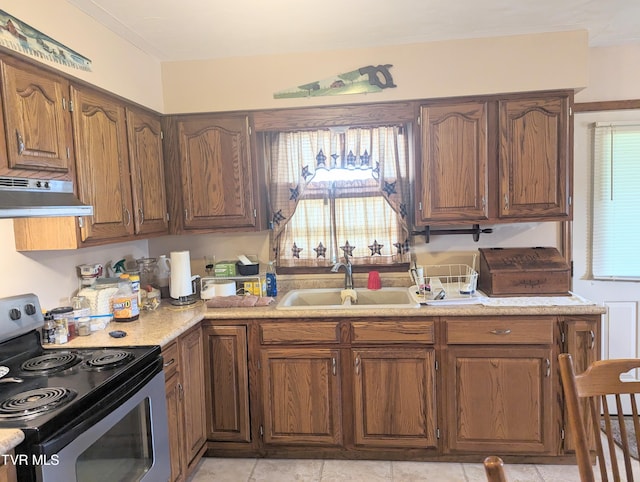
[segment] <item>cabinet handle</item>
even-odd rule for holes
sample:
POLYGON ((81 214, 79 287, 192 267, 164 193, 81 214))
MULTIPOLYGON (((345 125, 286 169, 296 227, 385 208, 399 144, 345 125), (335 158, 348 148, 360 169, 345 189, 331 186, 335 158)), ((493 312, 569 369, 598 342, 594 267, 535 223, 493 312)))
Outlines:
POLYGON ((337 372, 337 362, 335 357, 332 357, 332 372, 333 376, 336 376, 337 372))
POLYGON ((127 207, 125 207, 123 206, 125 214, 126 214, 127 220, 125 224, 125 226, 129 226, 131 222, 131 214, 127 207))
POLYGON ((175 363, 175 358, 173 358, 171 359, 162 365, 165 367, 171 366, 171 365, 175 363))
POLYGON ((486 207, 486 199, 483 195, 481 199, 481 204, 483 208, 486 207))
POLYGON ((178 387, 180 399, 183 399, 184 397, 184 392, 183 387, 181 383, 178 383, 178 387))
POLYGON ((144 214, 142 208, 140 208, 138 209, 140 225, 144 223, 144 214))
POLYGON ((495 330, 491 330, 490 333, 496 335, 508 335, 511 333, 511 329, 493 329, 495 330))
POLYGON ((354 362, 356 376, 360 374, 360 364, 361 362, 359 357, 356 357, 355 361, 354 362))
POLYGON ((591 330, 589 331, 591 340, 590 343, 589 349, 593 349, 595 345, 595 334, 593 330, 591 330))
POLYGON ((504 197, 504 208, 505 210, 509 210, 509 199, 507 194, 505 194, 504 197))
POLYGON ((547 377, 547 379, 550 375, 551 366, 550 365, 550 361, 547 357, 547 359, 545 359, 546 366, 546 370, 545 377, 547 377))
POLYGON ((24 141, 22 136, 18 130, 16 130, 17 143, 18 153, 20 155, 24 152, 25 148, 25 146, 24 141))

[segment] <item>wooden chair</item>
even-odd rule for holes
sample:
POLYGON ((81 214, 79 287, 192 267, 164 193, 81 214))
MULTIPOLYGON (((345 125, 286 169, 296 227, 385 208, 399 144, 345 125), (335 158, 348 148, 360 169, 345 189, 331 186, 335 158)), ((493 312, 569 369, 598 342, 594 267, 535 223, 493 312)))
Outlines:
POLYGON ((581 482, 595 482, 587 438, 587 427, 592 426, 596 449, 596 453, 602 481, 606 482, 610 480, 603 448, 600 419, 602 412, 605 426, 604 434, 607 438, 610 458, 610 470, 615 482, 621 481, 618 457, 612 431, 612 418, 617 418, 620 429, 621 439, 620 450, 626 473, 626 480, 633 481, 631 459, 622 405, 624 399, 629 399, 632 415, 635 436, 640 458, 640 423, 635 395, 640 393, 640 382, 622 382, 619 375, 640 367, 640 359, 622 359, 597 361, 591 364, 584 373, 576 376, 570 354, 559 354, 559 365, 568 414, 568 423, 573 435, 581 482), (617 416, 610 416, 607 395, 612 395, 615 400, 617 416))
POLYGON ((484 459, 484 464, 485 470, 487 477, 488 482, 507 482, 503 467, 503 462, 501 458, 496 456, 490 456, 484 459))

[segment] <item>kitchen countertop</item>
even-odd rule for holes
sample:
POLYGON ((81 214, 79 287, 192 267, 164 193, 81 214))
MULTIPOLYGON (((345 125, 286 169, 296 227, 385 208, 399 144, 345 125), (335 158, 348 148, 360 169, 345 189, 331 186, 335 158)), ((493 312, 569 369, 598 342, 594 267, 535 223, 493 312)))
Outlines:
POLYGON ((268 306, 256 307, 206 308, 205 303, 200 301, 190 307, 175 307, 164 301, 156 311, 142 311, 139 320, 132 322, 111 322, 105 330, 94 332, 89 336, 77 337, 63 345, 47 345, 52 348, 70 348, 116 346, 159 345, 163 347, 204 319, 220 320, 229 319, 286 319, 346 317, 394 317, 458 316, 517 315, 581 315, 604 314, 607 308, 576 297, 532 297, 528 298, 492 298, 487 301, 488 305, 476 304, 448 305, 437 306, 429 305, 418 308, 394 309, 361 309, 311 310, 307 309, 279 310, 275 309, 278 299, 268 306), (109 331, 120 330, 127 332, 127 336, 122 338, 109 337, 109 331), (566 303, 561 305, 552 303, 566 303))
MULTIPOLYGON (((46 345, 50 348, 72 348, 153 345, 165 346, 204 319, 222 320, 227 319, 264 319, 352 317, 393 317, 462 316, 509 315, 585 315, 602 314, 606 312, 606 308, 577 297, 560 297, 554 298, 532 297, 530 298, 492 298, 485 301, 487 305, 477 304, 422 306, 417 309, 385 309, 375 310, 369 309, 319 310, 279 310, 275 308, 278 300, 265 307, 217 308, 206 308, 204 301, 185 307, 175 307, 164 301, 156 311, 143 311, 139 320, 132 322, 111 322, 104 331, 93 332, 90 336, 78 337, 63 345, 46 345), (109 337, 109 331, 122 330, 127 333, 127 337, 117 338, 109 337)), ((20 430, 10 429, 0 429, 0 453, 7 453, 23 441, 24 435, 20 430)))

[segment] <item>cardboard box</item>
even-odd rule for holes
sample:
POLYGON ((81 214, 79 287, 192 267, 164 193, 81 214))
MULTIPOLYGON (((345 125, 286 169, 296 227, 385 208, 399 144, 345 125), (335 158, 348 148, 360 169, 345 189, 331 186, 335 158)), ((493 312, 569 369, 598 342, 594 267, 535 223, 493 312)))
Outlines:
POLYGON ((527 296, 568 296, 571 285, 571 276, 570 267, 556 248, 545 247, 535 248, 480 248, 480 270, 478 288, 490 297, 527 296))
POLYGON ((236 266, 235 261, 223 261, 216 263, 214 270, 216 277, 231 277, 236 276, 236 266))

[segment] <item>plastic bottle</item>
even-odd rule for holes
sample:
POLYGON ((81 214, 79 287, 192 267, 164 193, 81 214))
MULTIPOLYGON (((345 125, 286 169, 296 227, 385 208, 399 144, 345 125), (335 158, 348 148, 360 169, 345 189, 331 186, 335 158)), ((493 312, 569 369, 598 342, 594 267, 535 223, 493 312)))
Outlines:
POLYGON ((169 288, 170 270, 170 262, 165 255, 159 255, 157 262, 157 286, 160 290, 162 298, 169 298, 170 296, 169 288))
POLYGON ((139 316, 138 295, 132 291, 131 282, 127 273, 120 276, 120 280, 118 290, 112 297, 112 309, 114 322, 128 322, 137 320, 139 316))
POLYGON ((266 274, 266 295, 273 297, 277 296, 277 284, 275 267, 273 261, 269 261, 266 274))

